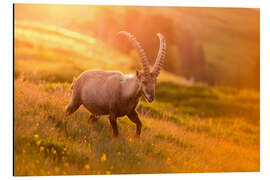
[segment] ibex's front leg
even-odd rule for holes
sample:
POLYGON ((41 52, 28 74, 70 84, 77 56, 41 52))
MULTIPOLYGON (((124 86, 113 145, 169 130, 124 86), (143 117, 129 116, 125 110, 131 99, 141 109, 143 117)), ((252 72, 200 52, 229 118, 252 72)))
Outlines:
POLYGON ((99 116, 91 114, 88 120, 88 124, 96 122, 98 120, 99 116))
POLYGON ((118 136, 117 121, 116 122, 117 118, 116 119, 115 115, 110 115, 109 120, 110 118, 110 123, 111 125, 113 130, 113 134, 114 136, 118 136))
POLYGON ((131 121, 135 123, 137 127, 136 134, 138 136, 140 136, 141 132, 142 123, 141 122, 136 111, 134 110, 129 114, 127 115, 131 121))

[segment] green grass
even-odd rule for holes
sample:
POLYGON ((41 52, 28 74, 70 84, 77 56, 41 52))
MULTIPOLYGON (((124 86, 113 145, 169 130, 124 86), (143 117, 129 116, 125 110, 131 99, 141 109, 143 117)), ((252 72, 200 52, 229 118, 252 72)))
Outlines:
MULTIPOLYGON (((166 99, 174 98, 169 94, 158 97, 154 103, 150 105, 145 102, 141 103, 138 108, 143 124, 141 140, 134 138, 135 132, 135 125, 125 117, 119 119, 120 137, 116 139, 112 137, 112 131, 106 116, 101 118, 96 124, 87 124, 89 114, 84 108, 80 108, 78 112, 69 117, 64 117, 64 109, 70 98, 70 90, 68 84, 54 83, 37 84, 25 80, 17 79, 15 85, 15 175, 39 175, 62 174, 105 174, 110 172, 115 174, 136 173, 204 172, 239 171, 258 171, 259 165, 259 126, 246 116, 220 117, 219 111, 206 112, 202 113, 204 108, 197 104, 181 104, 168 106, 166 99), (229 152, 232 157, 227 157, 225 165, 223 156, 229 152), (186 113, 183 108, 191 108, 193 113, 186 113), (212 160, 204 159, 204 153, 208 154, 212 160), (106 161, 101 161, 102 154, 106 154, 106 161), (208 152, 208 148, 214 148, 213 152, 208 152), (207 161, 216 161, 212 165, 207 161), (184 162, 194 165, 183 165, 184 162), (183 152, 186 156, 179 156, 183 152), (85 165, 91 166, 88 170, 85 165), (31 168, 21 168, 34 166, 31 168), (202 116, 199 114, 207 114, 202 116), (40 150, 42 146, 44 150, 40 150)), ((185 91, 182 95, 187 98, 192 98, 189 91, 185 91)), ((180 88, 185 88, 180 85, 167 82, 165 86, 171 85, 180 88)), ((165 88, 161 82, 157 87, 157 92, 165 88)), ((256 109, 247 109, 245 113, 256 113, 256 109)), ((206 92, 200 90, 195 97, 200 96, 206 92)), ((228 110, 226 109, 222 112, 226 114, 228 110)), ((209 91, 216 90, 208 88, 209 91)), ((236 106, 231 108, 240 108, 236 106)))
MULTIPOLYGON (((112 131, 107 116, 102 117, 94 124, 88 124, 89 113, 83 107, 67 118, 64 111, 71 97, 71 83, 74 77, 86 69, 97 68, 111 69, 118 68, 124 72, 133 72, 132 62, 125 59, 126 67, 121 64, 124 56, 110 49, 102 53, 102 46, 95 46, 98 50, 91 50, 96 55, 86 57, 93 61, 87 61, 79 55, 85 50, 71 49, 73 55, 68 55, 57 49, 51 48, 52 44, 49 40, 44 42, 26 39, 22 34, 15 34, 15 52, 14 133, 14 176, 37 175, 59 175, 106 174, 163 173, 204 172, 260 171, 260 147, 259 106, 260 96, 258 92, 249 90, 239 90, 227 87, 209 87, 197 84, 190 86, 179 84, 181 78, 164 71, 161 72, 160 80, 157 85, 155 101, 149 105, 143 98, 137 109, 143 125, 141 139, 135 138, 136 126, 126 117, 119 118, 118 123, 120 135, 117 139, 112 137, 112 131), (98 51, 104 60, 113 56, 118 57, 122 60, 107 63, 99 59, 98 51), (18 39, 29 44, 17 44, 18 39), (46 49, 34 48, 41 46, 46 49)), ((37 38, 52 37, 48 39, 61 38, 54 46, 65 45, 65 41, 72 41, 74 45, 82 46, 86 43, 74 39, 74 34, 70 33, 62 34, 55 30, 41 30, 44 26, 38 26, 39 28, 16 26, 15 30, 26 31, 37 31, 37 38)))

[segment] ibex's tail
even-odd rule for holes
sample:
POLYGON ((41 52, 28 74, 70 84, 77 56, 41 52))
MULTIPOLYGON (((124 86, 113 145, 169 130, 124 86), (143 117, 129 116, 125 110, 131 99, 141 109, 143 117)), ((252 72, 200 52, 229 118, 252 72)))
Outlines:
POLYGON ((68 106, 67 105, 66 111, 66 115, 69 115, 76 111, 80 106, 82 104, 81 101, 80 97, 80 93, 78 93, 78 88, 75 88, 79 85, 75 82, 77 82, 77 79, 75 78, 73 78, 73 81, 71 86, 72 92, 72 99, 68 106))
POLYGON ((74 84, 75 84, 77 79, 74 77, 73 80, 71 87, 72 90, 74 88, 74 84))

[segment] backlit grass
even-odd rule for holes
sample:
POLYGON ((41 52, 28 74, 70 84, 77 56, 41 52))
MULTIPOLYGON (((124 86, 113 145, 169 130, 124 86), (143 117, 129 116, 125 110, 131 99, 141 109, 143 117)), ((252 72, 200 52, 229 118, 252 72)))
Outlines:
POLYGON ((127 117, 118 118, 118 123, 120 135, 117 139, 112 137, 112 131, 107 116, 102 117, 94 124, 88 124, 89 113, 82 107, 71 116, 65 117, 64 111, 71 97, 71 81, 84 70, 99 68, 109 70, 120 70, 127 73, 134 72, 134 63, 130 58, 102 45, 102 43, 97 41, 83 38, 78 34, 47 26, 28 23, 15 23, 15 46, 14 139, 14 172, 15 176, 36 175, 70 175, 95 174, 165 173, 202 172, 260 171, 260 165, 259 102, 260 96, 258 92, 247 90, 239 90, 227 87, 208 87, 200 84, 190 85, 181 84, 181 77, 162 71, 156 90, 156 97, 154 102, 150 104, 142 100, 138 106, 138 112, 143 124, 141 139, 134 138, 136 127, 127 117), (32 34, 34 38, 28 39, 26 33, 32 34), (115 59, 109 62, 105 59, 115 59), (88 45, 95 43, 93 47, 88 45), (87 51, 83 56, 81 54, 87 51))

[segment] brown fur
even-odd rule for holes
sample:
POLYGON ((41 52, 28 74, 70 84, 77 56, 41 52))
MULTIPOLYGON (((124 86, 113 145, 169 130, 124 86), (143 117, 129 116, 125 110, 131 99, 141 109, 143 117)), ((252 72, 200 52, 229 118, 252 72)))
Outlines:
MULTIPOLYGON (((74 112, 82 105, 92 113, 88 121, 95 122, 100 115, 109 115, 110 121, 113 131, 114 136, 118 136, 117 122, 117 118, 123 116, 127 115, 131 121, 137 125, 136 135, 140 136, 142 123, 141 122, 136 111, 136 107, 141 96, 144 95, 148 102, 153 102, 155 95, 155 89, 157 74, 159 73, 160 67, 151 72, 147 70, 141 72, 137 71, 135 76, 125 75, 120 72, 114 72, 98 70, 91 70, 83 72, 77 79, 73 81, 72 88, 72 99, 66 110, 66 114, 69 115, 74 112)), ((160 64, 164 59, 156 59, 157 63, 160 64)), ((161 45, 162 50, 158 51, 164 53, 165 46, 161 45)), ((142 52, 141 46, 137 47, 138 51, 142 52)), ((160 58, 164 58, 164 56, 157 55, 160 58)), ((148 60, 144 57, 143 57, 142 61, 148 60)), ((136 41, 133 36, 132 41, 136 41)), ((163 38, 163 35, 158 37, 163 38)), ((135 45, 139 44, 137 41, 135 45)), ((144 65, 148 63, 144 63, 144 65)))

